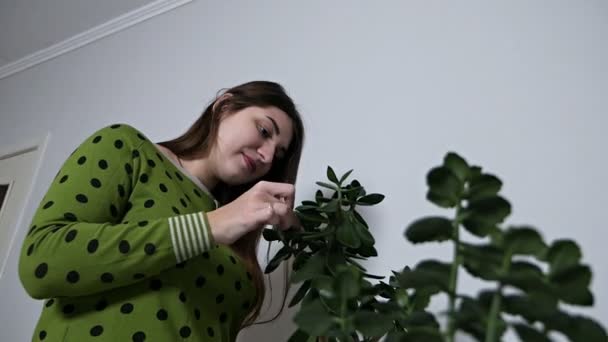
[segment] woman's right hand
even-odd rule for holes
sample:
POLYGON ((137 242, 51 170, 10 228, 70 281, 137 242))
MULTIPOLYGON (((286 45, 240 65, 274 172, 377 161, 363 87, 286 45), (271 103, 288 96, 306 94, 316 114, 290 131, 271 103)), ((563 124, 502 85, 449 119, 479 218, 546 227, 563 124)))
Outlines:
POLYGON ((233 201, 206 214, 214 240, 219 243, 227 245, 231 244, 250 231, 261 228, 267 224, 275 225, 280 229, 287 229, 293 226, 301 226, 299 221, 293 210, 295 194, 295 188, 293 184, 260 181, 249 190, 233 201))

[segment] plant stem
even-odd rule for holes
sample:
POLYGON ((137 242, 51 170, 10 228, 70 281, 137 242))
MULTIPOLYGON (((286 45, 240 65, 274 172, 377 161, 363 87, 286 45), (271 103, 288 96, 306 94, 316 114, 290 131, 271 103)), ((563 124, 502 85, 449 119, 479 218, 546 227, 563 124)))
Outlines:
POLYGON ((458 271, 461 260, 459 249, 460 242, 459 237, 459 228, 460 224, 459 217, 461 209, 461 203, 458 203, 456 210, 456 217, 452 222, 452 238, 454 243, 453 258, 453 262, 451 266, 449 284, 449 288, 448 319, 446 337, 446 342, 453 342, 455 333, 455 320, 454 316, 455 312, 456 291, 458 276, 458 271))
MULTIPOLYGON (((493 296, 486 332, 485 342, 492 342, 496 341, 497 337, 497 330, 498 318, 500 310, 501 305, 503 285, 500 281, 493 296)), ((502 275, 506 274, 509 270, 511 262, 511 252, 506 252, 504 257, 502 266, 500 272, 502 275)))

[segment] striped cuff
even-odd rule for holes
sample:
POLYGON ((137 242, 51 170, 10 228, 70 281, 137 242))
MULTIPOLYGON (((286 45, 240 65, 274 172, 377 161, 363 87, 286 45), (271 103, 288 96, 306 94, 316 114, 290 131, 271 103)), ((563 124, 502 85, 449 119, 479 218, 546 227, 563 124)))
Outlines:
POLYGON ((203 211, 198 213, 181 215, 168 218, 170 233, 173 246, 177 262, 179 263, 199 255, 206 251, 210 250, 214 244, 213 238, 206 215, 203 211))

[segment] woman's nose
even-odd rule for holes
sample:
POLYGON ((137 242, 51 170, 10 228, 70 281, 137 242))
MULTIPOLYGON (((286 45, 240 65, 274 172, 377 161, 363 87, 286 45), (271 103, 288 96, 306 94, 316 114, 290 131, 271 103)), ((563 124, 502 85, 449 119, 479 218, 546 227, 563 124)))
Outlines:
POLYGON ((257 150, 260 155, 263 162, 269 164, 267 163, 272 163, 274 155, 274 145, 271 143, 265 143, 257 150))

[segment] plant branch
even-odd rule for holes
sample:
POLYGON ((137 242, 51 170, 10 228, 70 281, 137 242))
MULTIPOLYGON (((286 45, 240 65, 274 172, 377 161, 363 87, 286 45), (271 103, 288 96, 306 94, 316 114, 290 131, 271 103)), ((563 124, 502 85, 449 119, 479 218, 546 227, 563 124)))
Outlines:
POLYGON ((458 276, 458 271, 461 260, 459 244, 460 246, 459 229, 460 223, 459 218, 462 207, 460 202, 457 204, 455 218, 452 222, 452 237, 454 244, 453 257, 453 261, 450 272, 449 292, 448 294, 449 298, 448 309, 448 321, 446 335, 447 342, 453 342, 456 328, 455 325, 455 313, 456 291, 458 276))

